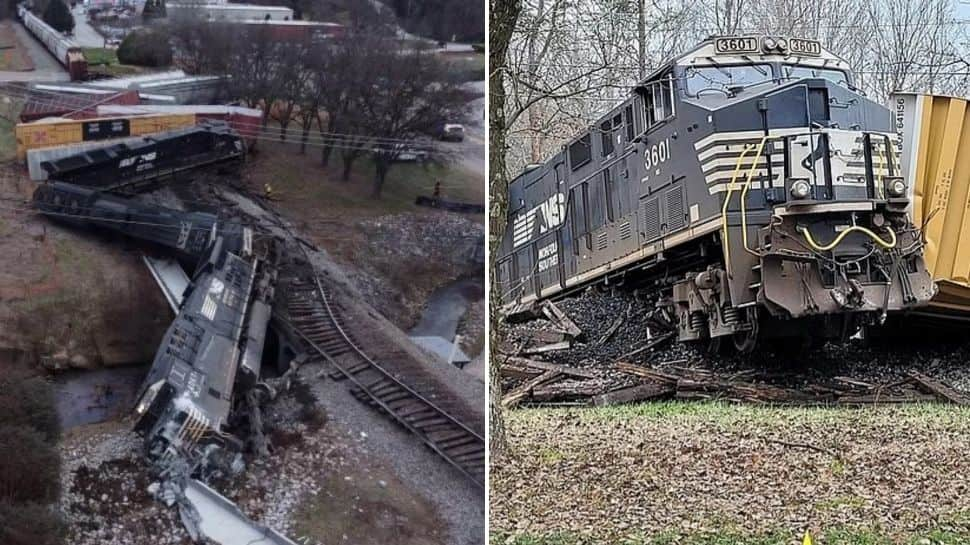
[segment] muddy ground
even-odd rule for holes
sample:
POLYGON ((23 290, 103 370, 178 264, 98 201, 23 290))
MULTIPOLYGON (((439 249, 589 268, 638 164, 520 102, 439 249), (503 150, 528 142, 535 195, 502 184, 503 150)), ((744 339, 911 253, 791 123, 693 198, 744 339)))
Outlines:
POLYGON ((5 258, 0 261, 0 355, 0 366, 17 360, 32 365, 41 365, 50 370, 122 365, 150 361, 158 343, 172 317, 171 311, 143 263, 139 248, 123 237, 91 233, 56 225, 30 210, 28 202, 35 185, 26 179, 21 167, 6 163, 0 166, 0 252, 5 258))

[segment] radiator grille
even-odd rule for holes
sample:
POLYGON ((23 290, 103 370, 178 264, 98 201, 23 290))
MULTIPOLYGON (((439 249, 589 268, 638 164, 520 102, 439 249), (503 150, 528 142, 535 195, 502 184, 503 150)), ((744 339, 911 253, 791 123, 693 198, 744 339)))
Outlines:
POLYGON ((683 187, 680 186, 669 190, 666 194, 667 222, 668 232, 679 230, 686 226, 686 217, 684 208, 683 187))
POLYGON ((641 200, 640 205, 640 214, 641 232, 646 242, 652 241, 660 237, 660 229, 661 227, 659 197, 654 197, 649 199, 641 200))
POLYGON ((619 227, 619 235, 620 239, 624 240, 630 238, 632 234, 632 229, 629 221, 622 223, 619 227))
POLYGON ((597 241, 596 246, 597 250, 605 250, 608 246, 608 235, 605 231, 597 234, 597 241))

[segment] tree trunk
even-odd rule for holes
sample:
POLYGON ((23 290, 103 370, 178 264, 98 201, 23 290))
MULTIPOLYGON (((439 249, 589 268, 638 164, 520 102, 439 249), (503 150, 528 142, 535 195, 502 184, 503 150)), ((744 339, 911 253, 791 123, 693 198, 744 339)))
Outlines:
POLYGON ((391 165, 390 161, 384 158, 376 157, 375 160, 375 176, 371 194, 371 199, 380 199, 382 192, 383 186, 386 180, 386 177, 390 169, 391 165))
POLYGON ((329 166, 329 162, 332 151, 332 147, 325 141, 322 148, 321 155, 321 165, 325 168, 329 166))
POLYGON ((501 341, 500 290, 493 285, 497 270, 497 256, 506 227, 508 204, 508 183, 506 171, 506 143, 507 129, 505 117, 506 95, 504 87, 504 76, 508 45, 521 8, 521 0, 491 0, 490 8, 489 93, 489 156, 490 160, 489 245, 493 284, 490 290, 490 303, 489 406, 490 455, 494 458, 501 458, 508 450, 501 401, 498 347, 501 341))
POLYGON ((342 180, 346 182, 350 180, 350 176, 352 171, 354 162, 355 162, 359 155, 359 152, 355 151, 351 151, 343 154, 343 163, 342 180))
POLYGON ((306 154, 306 148, 308 140, 310 127, 309 123, 304 123, 302 128, 302 132, 300 152, 302 154, 306 154))

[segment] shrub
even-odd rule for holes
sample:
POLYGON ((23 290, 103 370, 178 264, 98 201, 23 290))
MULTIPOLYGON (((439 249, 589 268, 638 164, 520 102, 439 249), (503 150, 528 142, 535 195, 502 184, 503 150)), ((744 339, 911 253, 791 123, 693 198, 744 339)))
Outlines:
POLYGON ((4 425, 30 427, 41 433, 47 442, 54 444, 59 440, 61 432, 61 425, 55 406, 54 392, 52 386, 41 377, 24 377, 13 374, 0 380, 0 425, 4 425))
POLYGON ((26 503, 18 504, 0 500, 0 543, 7 545, 63 545, 66 532, 66 527, 63 520, 50 508, 34 503, 26 503))
POLYGON ((128 34, 118 48, 117 55, 119 62, 124 64, 153 67, 168 66, 172 61, 172 50, 167 34, 156 30, 144 29, 128 34))
POLYGON ((75 23, 72 15, 66 4, 61 0, 51 0, 48 4, 46 9, 43 14, 42 19, 53 28, 60 32, 69 32, 73 31, 75 23))
POLYGON ((52 445, 46 443, 43 436, 37 431, 31 428, 7 425, 0 427, 0 499, 24 502, 50 503, 57 499, 60 491, 60 461, 59 454, 52 445))

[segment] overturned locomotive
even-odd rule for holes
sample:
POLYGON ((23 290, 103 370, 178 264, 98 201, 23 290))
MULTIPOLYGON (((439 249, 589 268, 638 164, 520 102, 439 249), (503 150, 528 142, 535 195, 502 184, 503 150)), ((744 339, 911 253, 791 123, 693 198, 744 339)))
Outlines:
POLYGON ((888 313, 926 304, 937 290, 923 262, 921 231, 907 217, 908 189, 899 167, 899 146, 890 111, 867 98, 854 87, 847 64, 814 41, 789 37, 714 37, 669 62, 634 87, 629 97, 543 164, 530 167, 509 184, 510 211, 494 284, 509 310, 544 299, 560 297, 592 285, 643 287, 659 294, 656 303, 676 326, 680 341, 704 341, 716 345, 729 338, 739 351, 751 351, 759 338, 831 338, 848 336, 863 326, 881 322, 888 313))
POLYGON ((145 204, 134 199, 105 193, 99 189, 62 182, 48 182, 36 188, 33 205, 42 213, 55 220, 78 226, 119 232, 175 254, 194 271, 173 323, 169 326, 138 395, 136 429, 144 438, 146 453, 160 471, 171 471, 172 463, 185 463, 187 472, 207 478, 240 470, 243 441, 225 431, 238 395, 237 387, 247 390, 258 386, 265 338, 273 300, 278 256, 274 238, 255 238, 252 228, 205 212, 188 212, 145 204))

